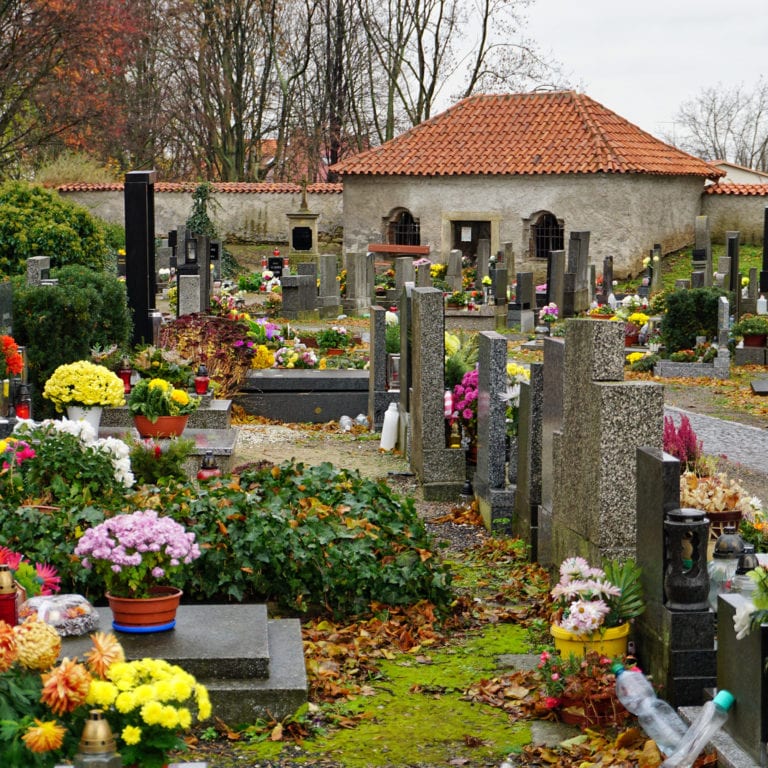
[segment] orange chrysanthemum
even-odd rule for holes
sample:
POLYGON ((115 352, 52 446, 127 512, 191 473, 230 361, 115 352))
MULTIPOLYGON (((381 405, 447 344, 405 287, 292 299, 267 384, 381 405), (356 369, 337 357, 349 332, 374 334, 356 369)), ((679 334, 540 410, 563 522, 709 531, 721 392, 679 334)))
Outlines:
POLYGON ((72 711, 85 702, 87 697, 92 677, 84 665, 65 657, 60 665, 49 672, 41 675, 43 685, 41 697, 41 701, 49 707, 54 714, 61 715, 72 711))
POLYGON ((0 673, 5 672, 13 663, 16 659, 18 654, 15 635, 12 627, 5 622, 0 620, 0 673))
POLYGON ((22 737, 23 742, 30 751, 37 753, 41 753, 59 749, 62 745, 66 729, 58 724, 56 721, 42 721, 35 718, 34 725, 30 726, 22 737))
POLYGON ((18 661, 24 668, 40 670, 47 669, 56 663, 61 647, 61 639, 56 630, 51 626, 34 618, 30 618, 14 628, 18 653, 18 661))
POLYGON ((126 661, 123 649, 115 636, 110 633, 96 632, 91 636, 93 647, 91 651, 87 652, 84 656, 91 673, 100 679, 106 679, 107 670, 113 663, 126 661))

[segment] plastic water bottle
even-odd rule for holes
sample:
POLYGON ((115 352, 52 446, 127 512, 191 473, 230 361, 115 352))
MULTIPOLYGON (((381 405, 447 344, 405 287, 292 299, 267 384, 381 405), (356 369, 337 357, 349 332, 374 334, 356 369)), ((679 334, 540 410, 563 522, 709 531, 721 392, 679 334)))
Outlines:
POLYGON ((651 683, 639 670, 627 669, 620 663, 615 663, 612 667, 612 671, 616 676, 616 696, 627 710, 636 715, 640 725, 645 732, 666 755, 671 755, 681 742, 686 731, 686 725, 671 705, 657 697, 651 683))
POLYGON ((699 714, 693 722, 675 752, 668 757, 662 764, 661 768, 690 768, 716 732, 720 729, 727 719, 729 711, 734 702, 733 694, 725 690, 720 690, 712 701, 708 701, 703 705, 699 714))

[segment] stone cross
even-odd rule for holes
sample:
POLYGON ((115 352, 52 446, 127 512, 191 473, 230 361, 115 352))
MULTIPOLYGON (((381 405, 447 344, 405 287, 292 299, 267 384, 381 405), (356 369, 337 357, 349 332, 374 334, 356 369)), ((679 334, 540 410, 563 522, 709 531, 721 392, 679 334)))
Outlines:
POLYGON ((713 267, 710 228, 708 216, 704 215, 698 215, 695 220, 695 240, 692 266, 694 271, 704 271, 704 287, 711 287, 713 279, 713 267))

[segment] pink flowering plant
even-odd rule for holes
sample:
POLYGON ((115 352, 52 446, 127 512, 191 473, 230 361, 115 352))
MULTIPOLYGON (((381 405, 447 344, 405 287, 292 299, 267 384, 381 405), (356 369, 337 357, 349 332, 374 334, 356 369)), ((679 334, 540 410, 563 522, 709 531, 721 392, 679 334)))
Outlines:
POLYGON ((559 315, 559 311, 557 305, 551 302, 543 307, 542 308, 539 313, 539 320, 549 325, 557 321, 559 315))
POLYGON ((478 373, 476 368, 467 372, 463 375, 461 383, 455 386, 453 392, 453 402, 454 412, 465 432, 471 437, 475 435, 477 424, 478 373))
POLYGON ((553 599, 553 623, 565 630, 579 636, 591 635, 606 628, 618 626, 641 614, 645 607, 640 580, 640 569, 632 559, 622 562, 610 561, 602 568, 593 567, 582 557, 571 557, 563 561, 560 567, 560 579, 550 592, 553 599))
POLYGON ((151 588, 181 571, 183 567, 198 558, 201 554, 193 533, 185 530, 183 526, 171 518, 159 515, 155 510, 148 509, 115 516, 87 530, 80 539, 75 549, 75 554, 81 557, 83 566, 87 569, 93 569, 103 580, 108 592, 114 596, 142 598, 151 596, 151 588))

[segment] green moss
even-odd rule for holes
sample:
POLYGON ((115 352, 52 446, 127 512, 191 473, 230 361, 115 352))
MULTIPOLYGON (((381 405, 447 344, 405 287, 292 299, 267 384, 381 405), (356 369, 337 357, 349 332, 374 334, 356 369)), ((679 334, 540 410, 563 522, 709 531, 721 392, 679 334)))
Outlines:
MULTIPOLYGON (((422 648, 413 654, 403 654, 394 660, 381 663, 382 678, 372 684, 376 695, 358 698, 338 709, 345 716, 365 715, 355 728, 337 730, 303 743, 303 753, 297 756, 291 746, 286 746, 284 754, 297 763, 314 764, 324 759, 340 761, 349 768, 370 768, 413 764, 446 766, 453 760, 468 759, 474 766, 481 762, 500 761, 503 756, 530 742, 530 727, 523 721, 513 723, 503 711, 484 705, 462 700, 463 693, 473 682, 500 674, 496 662, 498 655, 529 651, 526 630, 516 625, 498 624, 469 635, 461 645, 447 649, 422 648), (468 746, 466 739, 479 740, 478 746, 468 746)), ((248 755, 263 759, 275 756, 263 750, 274 748, 272 744, 260 744, 248 749, 248 755)))

